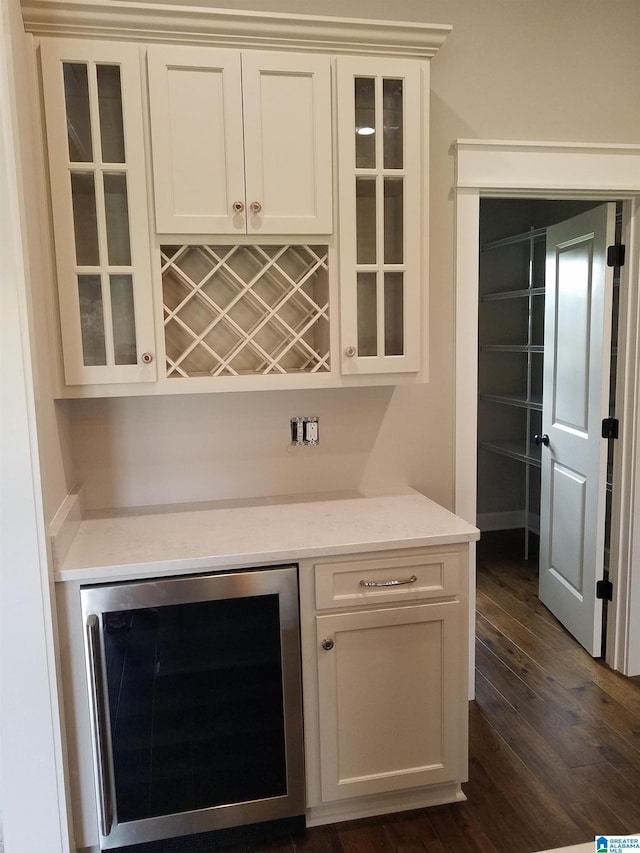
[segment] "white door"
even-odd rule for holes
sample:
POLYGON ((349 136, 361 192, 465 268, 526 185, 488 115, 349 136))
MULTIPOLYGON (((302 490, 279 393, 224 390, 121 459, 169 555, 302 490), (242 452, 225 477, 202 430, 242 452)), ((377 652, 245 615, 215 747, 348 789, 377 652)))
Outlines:
POLYGON ((426 291, 424 268, 424 234, 428 231, 426 219, 426 177, 428 173, 428 135, 423 133, 425 102, 424 92, 428 91, 429 64, 393 59, 341 57, 337 60, 337 99, 340 231, 341 373, 348 375, 419 372, 422 362, 423 299, 426 291))
POLYGON ((455 781, 460 773, 460 694, 462 650, 460 640, 462 609, 460 602, 446 602, 321 615, 316 617, 320 711, 320 744, 322 800, 327 802, 455 781))
POLYGON ((542 434, 542 477, 539 598, 592 655, 601 655, 602 602, 595 597, 596 582, 603 576, 607 443, 601 436, 601 421, 608 413, 613 272, 606 264, 607 246, 614 242, 615 204, 606 204, 547 229, 545 328, 545 353, 542 434))
POLYGON ((150 45, 147 50, 153 174, 157 232, 176 233, 242 234, 246 231, 242 104, 241 55, 239 51, 204 47, 169 45, 150 45))
POLYGON ((143 119, 138 48, 132 44, 52 38, 41 41, 42 73, 62 342, 66 385, 153 382, 157 379, 150 256, 143 119))
POLYGON ((331 115, 331 65, 329 56, 246 51, 242 56, 247 228, 248 234, 329 234, 332 230, 332 138, 331 115))

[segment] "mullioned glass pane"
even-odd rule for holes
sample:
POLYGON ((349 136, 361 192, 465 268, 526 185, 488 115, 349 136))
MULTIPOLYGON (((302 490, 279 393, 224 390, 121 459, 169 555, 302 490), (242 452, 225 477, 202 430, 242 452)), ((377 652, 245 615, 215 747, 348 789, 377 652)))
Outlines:
POLYGON ((383 146, 384 152, 383 159, 384 169, 403 169, 403 80, 385 79, 383 83, 383 146))
POLYGON ((93 162, 93 153, 88 78, 88 69, 86 63, 63 63, 63 71, 69 154, 70 162, 93 162))
POLYGON ((125 163, 125 151, 120 71, 120 67, 116 65, 98 65, 96 69, 98 94, 99 113, 102 159, 103 163, 125 163))
POLYGON ((99 250, 96 202, 95 181, 93 172, 72 172, 71 177, 71 185, 76 255, 76 261, 79 266, 99 266, 99 250))
POLYGON ((375 264, 377 256, 376 233, 376 178, 356 178, 356 258, 358 264, 375 264))
POLYGON ((129 266, 131 262, 131 255, 127 187, 127 179, 125 173, 104 173, 104 182, 105 217, 107 237, 108 261, 110 265, 119 266, 129 266))
POLYGON ((367 168, 374 169, 376 165, 376 126, 375 103, 375 78, 355 78, 355 126, 356 168, 367 168))
POLYGON ((384 322, 385 356, 399 356, 404 354, 404 274, 400 272, 385 272, 384 277, 384 322))
POLYGON ((110 279, 112 323, 114 351, 114 360, 116 364, 137 364, 137 356, 133 288, 132 275, 111 275, 110 279))
POLYGON ((78 284, 83 360, 84 366, 106 366, 106 356, 104 318, 103 301, 100 275, 78 275, 78 284))
POLYGON ((358 356, 377 356, 377 273, 357 273, 357 306, 358 328, 358 356))

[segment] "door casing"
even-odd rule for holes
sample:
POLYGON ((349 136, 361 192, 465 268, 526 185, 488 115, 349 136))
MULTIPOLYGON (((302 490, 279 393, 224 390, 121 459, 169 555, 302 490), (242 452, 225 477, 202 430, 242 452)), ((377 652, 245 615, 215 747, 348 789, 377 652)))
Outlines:
MULTIPOLYGON (((640 145, 458 140, 455 145, 455 304, 456 330, 455 363, 455 512, 475 524, 476 505, 477 385, 479 220, 480 197, 623 200, 623 241, 627 248, 627 262, 622 269, 618 358, 618 397, 616 408, 622 428, 615 455, 610 566, 610 577, 614 586, 614 600, 608 610, 606 662, 626 675, 640 675, 640 534, 634 537, 634 528, 640 530, 640 305, 639 285, 640 266, 640 145)), ((475 597, 475 571, 470 572, 470 597, 473 625, 475 597)), ((473 630, 469 652, 474 661, 473 630)), ((470 696, 475 691, 471 679, 470 696)))

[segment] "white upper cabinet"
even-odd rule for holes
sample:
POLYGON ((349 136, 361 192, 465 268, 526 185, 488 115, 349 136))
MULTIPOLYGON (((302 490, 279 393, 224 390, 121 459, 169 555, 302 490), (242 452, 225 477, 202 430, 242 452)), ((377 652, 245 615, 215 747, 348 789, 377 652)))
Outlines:
POLYGON ((40 53, 65 387, 59 390, 64 397, 351 386, 423 381, 426 364, 428 213, 429 63, 451 28, 444 25, 223 10, 197 0, 188 8, 159 2, 141 14, 136 0, 97 4, 92 0, 76 0, 61 16, 51 3, 30 5, 24 23, 40 53))
POLYGON ((330 58, 322 55, 217 49, 206 47, 151 45, 147 52, 156 221, 157 232, 180 234, 329 234, 332 229, 332 182, 330 58))
POLYGON ((150 382, 156 379, 145 161, 138 47, 126 44, 54 39, 42 41, 41 52, 47 136, 65 380, 67 385, 139 382, 150 382))
POLYGON ((421 332, 425 283, 425 225, 422 212, 426 202, 427 136, 423 131, 426 107, 423 91, 428 93, 428 64, 381 58, 338 58, 338 154, 340 226, 341 362, 343 374, 372 374, 416 372, 421 368, 421 332))

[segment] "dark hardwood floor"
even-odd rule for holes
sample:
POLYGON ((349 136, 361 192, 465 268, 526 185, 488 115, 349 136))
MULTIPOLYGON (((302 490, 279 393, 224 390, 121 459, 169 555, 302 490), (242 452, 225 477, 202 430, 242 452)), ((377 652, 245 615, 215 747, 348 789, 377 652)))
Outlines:
POLYGON ((479 545, 477 599, 477 694, 470 707, 470 781, 464 785, 467 802, 307 830, 306 835, 272 843, 250 845, 233 851, 284 853, 370 853, 446 853, 526 853, 593 840, 594 834, 625 834, 640 831, 640 679, 627 679, 609 670, 601 661, 591 659, 537 599, 537 568, 535 560, 523 561, 519 536, 486 533, 479 545))

